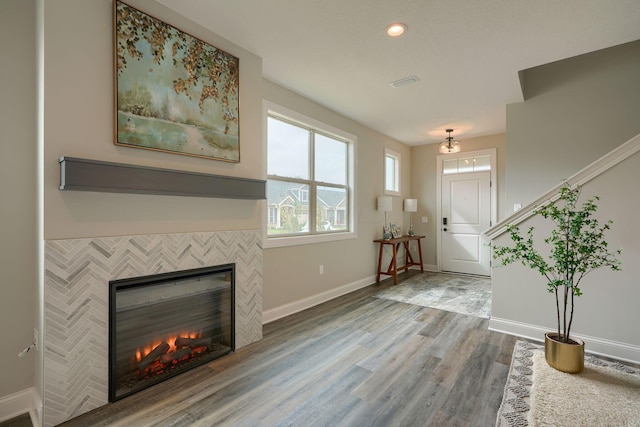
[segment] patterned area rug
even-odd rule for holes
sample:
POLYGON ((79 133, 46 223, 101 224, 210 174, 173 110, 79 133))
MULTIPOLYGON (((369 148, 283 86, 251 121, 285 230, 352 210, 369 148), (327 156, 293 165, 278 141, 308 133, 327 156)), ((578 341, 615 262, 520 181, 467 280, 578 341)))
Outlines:
POLYGON ((579 375, 563 373, 549 367, 544 359, 544 346, 523 341, 517 341, 513 352, 512 361, 500 408, 497 415, 496 427, 575 426, 640 426, 640 370, 620 363, 604 360, 591 355, 585 355, 585 370, 579 375), (561 390, 562 386, 571 382, 569 390, 561 390))
POLYGON ((426 272, 411 277, 395 286, 385 289, 374 296, 378 298, 396 301, 484 318, 489 318, 491 314, 491 282, 489 278, 441 273, 426 272))

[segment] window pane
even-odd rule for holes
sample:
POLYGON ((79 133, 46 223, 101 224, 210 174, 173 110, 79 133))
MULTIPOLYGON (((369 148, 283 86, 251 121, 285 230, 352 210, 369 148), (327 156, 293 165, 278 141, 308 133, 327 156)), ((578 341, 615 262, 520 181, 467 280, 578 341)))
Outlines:
POLYGON ((482 171, 491 170, 490 157, 490 155, 484 155, 482 156, 478 156, 474 158, 474 170, 477 171, 482 171))
MULTIPOLYGON (((273 111, 267 117, 267 222, 266 232, 270 242, 277 246, 315 241, 313 235, 320 234, 350 232, 352 215, 350 211, 352 178, 351 172, 354 165, 351 156, 351 146, 356 143, 349 134, 342 135, 340 131, 331 136, 317 124, 310 125, 304 117, 292 112, 277 112, 273 111), (286 239, 290 236, 306 236, 310 239, 286 239), (290 114, 290 116, 282 116, 278 114, 290 114)), ((399 156, 395 166, 399 168, 399 156)), ((397 182, 398 170, 394 170, 397 182)), ((318 242, 330 236, 323 236, 318 242)))
POLYGON ((347 173, 346 169, 347 159, 347 146, 344 142, 319 134, 315 134, 315 181, 345 185, 347 182, 347 173))
POLYGON ((471 172, 474 170, 473 161, 473 157, 466 157, 462 158, 458 158, 458 172, 460 173, 467 172, 471 172))
POLYGON ((277 176, 302 179, 309 179, 309 131, 303 128, 269 117, 268 120, 268 174, 277 176))
POLYGON ((308 199, 309 185, 270 179, 267 182, 267 201, 269 209, 269 217, 267 235, 293 234, 307 234, 309 231, 308 218, 309 220, 309 206, 308 199), (274 221, 271 220, 273 216, 274 221))
POLYGON ((458 171, 458 160, 456 159, 450 159, 446 160, 443 160, 443 174, 448 174, 457 173, 458 171))
POLYGON ((398 180, 398 159, 392 156, 385 156, 385 189, 393 191, 399 191, 398 180))
POLYGON ((447 159, 442 161, 443 169, 442 174, 449 174, 479 171, 486 171, 491 170, 491 155, 481 155, 483 156, 469 157, 464 157, 452 159, 447 159))
POLYGON ((275 226, 277 223, 277 210, 276 206, 269 206, 268 209, 268 223, 271 227, 271 225, 275 226))
POLYGON ((338 188, 319 186, 317 188, 317 197, 316 204, 317 208, 316 225, 316 231, 322 232, 334 230, 342 231, 347 230, 347 216, 346 209, 348 205, 347 200, 347 192, 346 188, 338 188))

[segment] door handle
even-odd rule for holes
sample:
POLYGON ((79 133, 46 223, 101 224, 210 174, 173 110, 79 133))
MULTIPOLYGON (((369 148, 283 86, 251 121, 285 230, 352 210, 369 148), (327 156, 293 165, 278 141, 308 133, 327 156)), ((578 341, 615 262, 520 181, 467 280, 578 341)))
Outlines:
POLYGON ((445 228, 442 230, 446 232, 447 231, 449 230, 445 227, 445 228))

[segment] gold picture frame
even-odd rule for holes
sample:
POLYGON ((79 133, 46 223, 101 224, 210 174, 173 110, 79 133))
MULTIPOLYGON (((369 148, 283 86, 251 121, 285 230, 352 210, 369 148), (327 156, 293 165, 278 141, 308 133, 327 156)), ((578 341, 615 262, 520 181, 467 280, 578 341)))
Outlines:
POLYGON ((118 0, 114 1, 115 145, 125 146, 206 158, 230 162, 240 162, 239 117, 239 59, 168 24, 154 18, 118 0))

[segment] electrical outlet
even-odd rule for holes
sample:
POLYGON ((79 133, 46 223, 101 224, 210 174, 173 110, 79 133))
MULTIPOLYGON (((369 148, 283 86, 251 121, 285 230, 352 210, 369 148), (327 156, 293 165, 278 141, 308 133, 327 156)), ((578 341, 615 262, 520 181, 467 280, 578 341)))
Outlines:
POLYGON ((38 333, 37 329, 34 328, 33 335, 33 340, 34 348, 37 352, 39 350, 39 346, 38 333))
POLYGON ((421 219, 422 223, 428 223, 428 217, 426 216, 422 216, 421 219))
POLYGON ((324 274, 324 266, 322 265, 319 266, 319 271, 320 275, 324 274))

